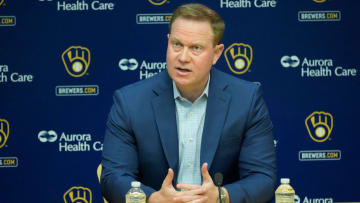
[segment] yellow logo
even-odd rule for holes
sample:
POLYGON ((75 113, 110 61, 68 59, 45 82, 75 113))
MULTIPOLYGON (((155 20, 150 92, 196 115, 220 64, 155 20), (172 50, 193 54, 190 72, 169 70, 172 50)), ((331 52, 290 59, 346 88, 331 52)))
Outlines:
POLYGON ((92 203, 92 193, 90 189, 88 188, 83 187, 79 186, 75 186, 71 188, 63 195, 64 201, 66 203, 92 203))
MULTIPOLYGON (((97 175, 99 183, 100 183, 101 179, 102 166, 101 162, 98 166, 97 171, 97 175)), ((104 197, 103 200, 104 198, 104 203, 108 203, 108 202, 104 197)))
POLYGON ((327 0, 312 0, 317 3, 322 3, 326 1, 327 0))
POLYGON ((8 121, 4 119, 0 119, 0 148, 1 148, 5 145, 9 135, 10 126, 8 121))
POLYGON ((247 44, 241 43, 233 43, 231 46, 226 49, 224 53, 227 64, 231 71, 236 74, 243 74, 247 72, 252 62, 253 56, 253 51, 251 46, 247 44))
POLYGON ((84 75, 88 69, 88 68, 90 64, 90 52, 88 48, 79 46, 72 46, 63 52, 62 56, 62 60, 66 69, 66 70, 71 76, 76 77, 80 77, 84 75))
POLYGON ((159 5, 163 5, 167 0, 149 0, 149 1, 151 4, 159 6, 159 5))
POLYGON ((326 141, 329 137, 332 131, 333 127, 333 116, 329 113, 323 112, 319 112, 315 111, 305 119, 305 124, 309 134, 312 140, 316 142, 322 142, 326 141))
POLYGON ((4 2, 4 0, 0 0, 0 7, 4 2))

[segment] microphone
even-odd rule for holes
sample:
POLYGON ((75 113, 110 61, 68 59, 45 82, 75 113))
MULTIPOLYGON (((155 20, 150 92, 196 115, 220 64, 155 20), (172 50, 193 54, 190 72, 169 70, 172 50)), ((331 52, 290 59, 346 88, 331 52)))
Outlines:
POLYGON ((214 184, 218 187, 219 195, 219 199, 220 203, 222 203, 221 196, 221 186, 223 181, 223 177, 222 173, 218 172, 216 174, 215 172, 214 180, 214 184))
POLYGON ((223 177, 222 173, 218 172, 219 173, 215 173, 214 180, 215 185, 219 187, 221 186, 223 181, 223 177))

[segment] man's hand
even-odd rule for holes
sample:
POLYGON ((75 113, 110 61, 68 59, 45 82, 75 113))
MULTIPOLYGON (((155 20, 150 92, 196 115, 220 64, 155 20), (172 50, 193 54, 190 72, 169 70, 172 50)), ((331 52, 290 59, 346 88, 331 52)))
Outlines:
POLYGON ((172 169, 169 169, 167 175, 164 180, 161 188, 159 191, 155 192, 148 198, 147 203, 182 203, 189 202, 204 203, 206 202, 208 198, 201 194, 204 194, 204 191, 202 187, 198 186, 197 187, 187 191, 176 191, 172 184, 173 176, 174 178, 174 173, 172 169))
MULTIPOLYGON (((218 199, 219 195, 218 189, 213 182, 213 181, 207 169, 208 165, 209 164, 205 163, 202 166, 201 171, 203 179, 203 182, 201 186, 195 185, 183 184, 179 184, 178 183, 177 188, 182 189, 186 191, 192 191, 202 189, 203 191, 204 192, 200 194, 204 196, 208 199, 204 202, 211 203, 216 203, 217 199, 218 199)), ((195 202, 199 202, 201 201, 197 201, 195 202)))

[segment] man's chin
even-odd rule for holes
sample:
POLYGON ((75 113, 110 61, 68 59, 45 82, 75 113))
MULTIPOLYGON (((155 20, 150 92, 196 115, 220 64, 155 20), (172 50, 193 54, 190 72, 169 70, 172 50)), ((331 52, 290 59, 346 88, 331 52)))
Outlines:
POLYGON ((180 78, 177 78, 173 79, 173 80, 178 88, 185 88, 191 86, 191 82, 188 80, 183 78, 179 79, 180 78))
POLYGON ((178 86, 178 84, 181 85, 187 85, 185 84, 189 82, 189 76, 180 75, 175 71, 171 73, 169 72, 170 79, 171 78, 178 86))

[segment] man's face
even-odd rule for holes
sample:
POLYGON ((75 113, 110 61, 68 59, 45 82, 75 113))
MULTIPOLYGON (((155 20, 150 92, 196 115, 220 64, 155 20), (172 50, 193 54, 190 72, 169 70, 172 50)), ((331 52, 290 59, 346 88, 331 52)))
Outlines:
POLYGON ((214 35, 210 23, 206 21, 199 21, 186 19, 179 17, 181 18, 176 19, 172 26, 171 32, 168 36, 167 61, 167 67, 169 75, 181 91, 186 89, 190 90, 195 89, 204 88, 207 82, 211 67, 219 58, 224 48, 223 44, 214 46, 214 41, 213 43, 214 35))

